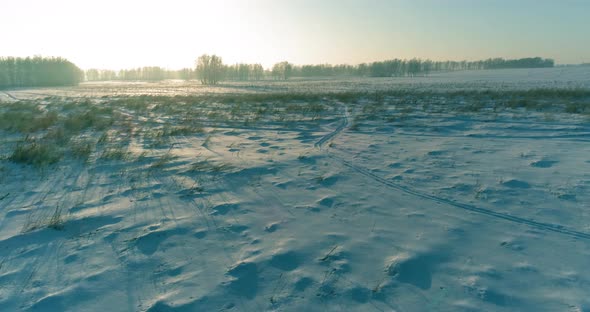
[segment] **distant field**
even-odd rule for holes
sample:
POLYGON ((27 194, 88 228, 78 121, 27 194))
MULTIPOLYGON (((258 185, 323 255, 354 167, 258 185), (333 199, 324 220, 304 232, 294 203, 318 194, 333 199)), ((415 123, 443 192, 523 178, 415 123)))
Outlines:
POLYGON ((284 82, 226 83, 213 87, 181 81, 154 83, 86 83, 76 87, 0 91, 0 310, 12 311, 409 311, 586 311, 588 306, 590 235, 590 68, 554 68, 550 69, 455 72, 412 78, 295 80, 284 82))
MULTIPOLYGON (((432 74, 426 77, 404 78, 331 78, 311 80, 295 79, 286 81, 224 82, 217 86, 204 86, 195 81, 166 81, 157 83, 137 82, 111 82, 83 83, 79 86, 75 87, 28 89, 7 91, 12 95, 21 98, 27 98, 48 96, 91 97, 129 95, 190 95, 213 94, 270 93, 315 93, 408 90, 446 92, 469 90, 483 91, 488 90, 523 90, 543 88, 548 89, 590 89, 590 67, 557 67, 555 68, 491 70, 463 71, 432 74)), ((5 93, 0 92, 0 99, 10 99, 5 93)))

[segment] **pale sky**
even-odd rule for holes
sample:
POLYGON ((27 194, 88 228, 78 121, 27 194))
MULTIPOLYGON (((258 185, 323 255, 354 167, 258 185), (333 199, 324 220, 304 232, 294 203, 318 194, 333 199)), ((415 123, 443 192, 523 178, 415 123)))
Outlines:
POLYGON ((93 68, 117 69, 144 66, 160 66, 174 69, 193 66, 195 58, 204 53, 217 54, 228 64, 237 62, 260 63, 267 67, 276 62, 286 60, 296 64, 339 63, 353 64, 395 58, 428 58, 436 60, 475 60, 493 57, 515 58, 537 56, 553 58, 560 64, 590 62, 590 0, 210 0, 0 0, 0 56, 63 56, 84 69, 93 68))

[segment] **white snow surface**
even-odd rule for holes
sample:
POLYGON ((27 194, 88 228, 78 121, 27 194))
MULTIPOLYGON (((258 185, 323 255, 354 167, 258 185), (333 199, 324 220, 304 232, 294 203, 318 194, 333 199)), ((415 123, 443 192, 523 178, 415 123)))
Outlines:
MULTIPOLYGON (((418 110, 392 122, 366 120, 355 126, 352 121, 362 107, 338 103, 312 127, 259 122, 254 126, 231 126, 208 129, 210 135, 179 136, 168 151, 175 157, 156 172, 140 162, 117 162, 61 163, 44 170, 3 161, 0 170, 0 311, 513 311, 590 311, 590 125, 588 117, 556 113, 550 117, 540 113, 423 113, 418 110), (197 156, 228 167, 198 172, 188 170, 197 156), (42 227, 58 206, 65 210, 62 229, 42 227)), ((558 78, 529 79, 526 71, 499 71, 513 78, 495 81, 498 71, 459 73, 424 78, 463 88, 466 84, 499 86, 507 83, 511 89, 557 84, 558 78)), ((11 95, 41 94, 90 96, 84 87, 9 91, 11 95)), ((588 73, 552 68, 583 88, 588 86, 588 73)), ((180 92, 173 86, 157 85, 157 94, 180 92)), ((334 89, 349 87, 350 82, 328 82, 334 89)), ((266 84, 270 88, 288 87, 289 83, 266 84)), ((384 88, 382 80, 375 80, 375 89, 384 88)), ((146 148, 138 141, 129 150, 146 148)), ((432 88, 444 88, 438 82, 432 88)))
POLYGON ((291 79, 287 81, 274 81, 224 82, 216 86, 205 86, 196 81, 171 80, 162 82, 88 82, 72 87, 23 89, 0 93, 0 101, 8 96, 20 98, 40 98, 48 96, 91 97, 130 95, 184 95, 207 94, 233 94, 275 92, 309 92, 313 93, 406 90, 447 92, 451 91, 472 90, 482 91, 487 90, 525 90, 542 88, 561 89, 590 89, 590 66, 577 66, 575 67, 564 67, 525 69, 480 70, 433 73, 425 77, 377 78, 364 78, 358 77, 340 78, 291 79))

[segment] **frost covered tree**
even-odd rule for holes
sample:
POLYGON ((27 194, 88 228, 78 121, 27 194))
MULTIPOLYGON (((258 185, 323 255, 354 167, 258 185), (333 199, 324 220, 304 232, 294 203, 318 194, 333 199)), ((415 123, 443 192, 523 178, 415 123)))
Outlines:
POLYGON ((215 85, 221 80, 223 73, 224 68, 223 63, 221 57, 213 55, 204 54, 197 59, 196 64, 196 73, 202 84, 211 85, 215 85))
POLYGON ((250 74, 251 72, 250 78, 257 81, 262 79, 264 74, 264 69, 262 65, 260 64, 251 64, 250 67, 250 74))
POLYGON ((293 69, 293 65, 286 61, 285 61, 278 63, 274 64, 273 68, 272 69, 272 74, 275 79, 279 79, 286 80, 291 77, 291 76, 293 69))
POLYGON ((52 57, 50 58, 35 56, 36 57, 18 58, 12 57, 0 58, 0 88, 23 87, 52 86, 57 86, 76 85, 83 79, 84 73, 77 66, 65 59, 52 57))

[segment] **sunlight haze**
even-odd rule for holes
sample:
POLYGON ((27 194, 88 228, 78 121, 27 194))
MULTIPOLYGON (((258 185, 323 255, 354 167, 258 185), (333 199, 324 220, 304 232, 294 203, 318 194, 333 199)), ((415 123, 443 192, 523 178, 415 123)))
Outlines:
POLYGON ((260 63, 266 67, 285 59, 296 64, 337 63, 353 64, 393 58, 428 58, 436 60, 473 60, 494 57, 512 58, 534 56, 553 58, 560 64, 590 62, 590 43, 585 39, 590 23, 585 15, 590 9, 590 2, 573 0, 565 1, 469 1, 465 0, 443 1, 426 0, 418 1, 351 0, 295 1, 260 0, 188 1, 180 0, 158 1, 132 1, 10 0, 0 4, 1 11, 0 28, 19 31, 4 32, 0 55, 21 56, 64 56, 82 68, 106 68, 115 69, 144 66, 161 66, 174 69, 193 66, 195 58, 204 53, 213 53, 222 57, 225 63, 260 63))

